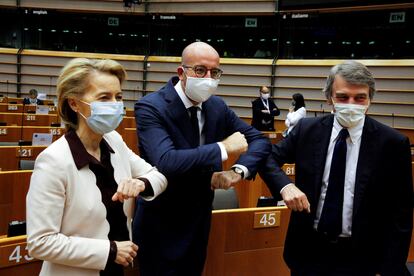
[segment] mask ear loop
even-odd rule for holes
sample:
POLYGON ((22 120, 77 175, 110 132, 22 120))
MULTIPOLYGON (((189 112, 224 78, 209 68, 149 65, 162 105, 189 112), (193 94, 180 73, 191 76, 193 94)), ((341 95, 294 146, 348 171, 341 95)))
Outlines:
MULTIPOLYGON (((87 105, 91 106, 91 104, 79 99, 78 101, 87 105)), ((87 119, 88 118, 84 115, 78 110, 77 113, 79 113, 86 121, 87 119)), ((92 111, 91 109, 91 113, 92 115, 92 111)))

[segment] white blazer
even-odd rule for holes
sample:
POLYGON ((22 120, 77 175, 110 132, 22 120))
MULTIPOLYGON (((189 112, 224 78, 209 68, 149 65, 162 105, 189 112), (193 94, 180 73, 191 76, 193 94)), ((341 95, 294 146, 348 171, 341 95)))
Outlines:
MULTIPOLYGON (((101 199, 101 193, 96 184, 95 174, 86 166, 78 171, 67 141, 63 136, 48 147, 37 157, 26 200, 27 242, 29 253, 34 258, 44 260, 40 275, 99 275, 99 271, 104 269, 108 259, 110 244, 108 239, 109 225, 106 219, 106 209, 101 199)), ((151 200, 165 190, 167 185, 167 179, 153 167, 130 150, 117 132, 114 131, 103 136, 115 153, 111 155, 111 163, 114 169, 114 179, 118 184, 122 179, 142 177, 147 178, 150 182, 154 191, 154 196, 145 200, 151 200)), ((132 235, 131 226, 135 204, 135 198, 124 201, 123 209, 127 219, 127 225, 131 239, 132 235)))
POLYGON ((285 122, 286 127, 288 127, 287 133, 288 135, 291 131, 299 121, 301 119, 306 117, 306 111, 305 107, 302 107, 297 110, 298 111, 290 112, 288 113, 285 122))

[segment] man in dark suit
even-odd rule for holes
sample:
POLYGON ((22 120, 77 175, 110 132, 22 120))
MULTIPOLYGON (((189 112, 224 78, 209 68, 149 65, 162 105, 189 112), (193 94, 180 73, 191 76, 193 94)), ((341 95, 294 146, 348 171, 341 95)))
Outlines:
POLYGON ((182 65, 177 68, 178 77, 174 77, 160 90, 140 99, 135 106, 135 111, 141 156, 154 166, 168 178, 168 186, 165 192, 156 199, 150 202, 138 201, 137 211, 134 221, 134 239, 139 247, 140 276, 152 275, 201 275, 204 265, 210 226, 212 203, 215 188, 228 188, 244 178, 250 178, 255 175, 258 166, 270 153, 271 145, 261 133, 245 123, 218 97, 214 96, 222 72, 219 66, 219 56, 215 49, 203 42, 195 42, 185 48, 182 55, 182 65), (243 153, 230 171, 222 171, 222 162, 230 155, 243 153))
POLYGON ((332 68, 324 90, 328 102, 333 105, 333 114, 322 117, 303 119, 281 143, 274 146, 261 175, 275 197, 281 195, 288 207, 293 210, 285 243, 284 258, 293 275, 360 275, 366 276, 373 275, 390 276, 407 275, 405 264, 409 248, 412 228, 413 210, 413 193, 411 171, 411 161, 409 140, 397 131, 376 121, 365 114, 375 93, 375 81, 368 69, 360 63, 353 61, 347 61, 332 68), (296 163, 296 182, 294 185, 279 168, 285 163, 296 163))
POLYGON ((280 110, 277 107, 274 102, 270 97, 269 89, 265 86, 261 86, 259 90, 261 96, 252 102, 252 110, 253 114, 252 121, 251 125, 257 129, 261 131, 275 131, 274 124, 274 116, 278 116, 280 114, 280 110))
POLYGON ((43 101, 37 98, 38 94, 37 90, 35 89, 31 89, 29 92, 29 96, 28 98, 24 98, 23 101, 24 104, 30 104, 43 105, 43 101))

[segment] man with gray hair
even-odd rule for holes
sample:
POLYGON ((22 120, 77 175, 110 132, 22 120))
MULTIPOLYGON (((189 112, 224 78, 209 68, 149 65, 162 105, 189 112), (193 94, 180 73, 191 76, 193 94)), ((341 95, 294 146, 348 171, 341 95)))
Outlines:
POLYGON ((413 196, 410 147, 408 138, 395 130, 378 122, 366 115, 375 92, 375 81, 370 71, 361 63, 354 61, 347 61, 331 68, 324 90, 328 103, 333 106, 333 114, 321 117, 302 119, 285 140, 273 146, 272 153, 260 173, 275 197, 281 197, 292 210, 284 251, 284 258, 291 271, 291 275, 309 276, 314 275, 409 275, 405 265, 409 249, 413 222, 413 196), (280 168, 285 163, 296 163, 296 178, 294 185, 280 168))

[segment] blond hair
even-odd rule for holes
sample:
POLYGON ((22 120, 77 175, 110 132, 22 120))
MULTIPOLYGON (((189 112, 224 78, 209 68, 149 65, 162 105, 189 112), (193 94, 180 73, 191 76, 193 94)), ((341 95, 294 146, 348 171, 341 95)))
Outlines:
POLYGON ((116 61, 107 59, 101 60, 82 58, 75 58, 68 62, 63 68, 57 81, 58 111, 59 115, 66 126, 66 129, 77 129, 78 125, 78 120, 76 112, 73 111, 69 105, 68 98, 79 98, 86 92, 90 82, 90 76, 94 73, 98 72, 107 73, 116 76, 119 80, 121 85, 126 78, 126 72, 123 66, 116 61))

